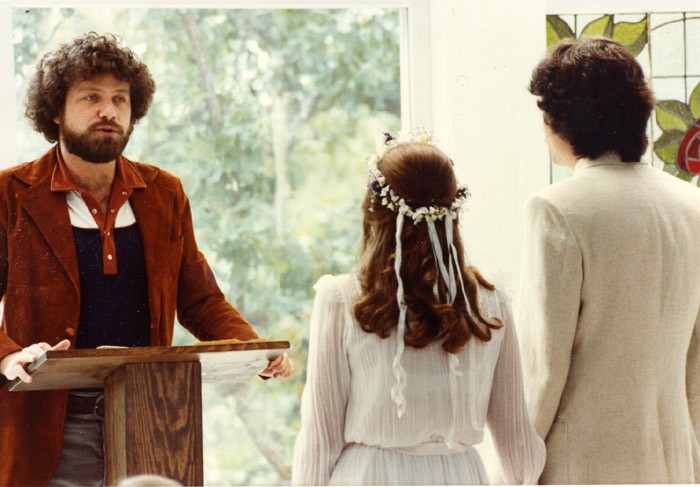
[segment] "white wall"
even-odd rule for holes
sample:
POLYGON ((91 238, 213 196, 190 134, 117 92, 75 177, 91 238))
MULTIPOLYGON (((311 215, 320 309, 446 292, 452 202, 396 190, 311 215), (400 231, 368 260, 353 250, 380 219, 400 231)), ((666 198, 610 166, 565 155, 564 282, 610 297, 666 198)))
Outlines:
POLYGON ((432 43, 432 77, 434 129, 436 134, 455 161, 460 179, 471 187, 473 197, 462 217, 462 229, 470 258, 474 264, 484 268, 494 268, 506 274, 507 283, 516 288, 520 265, 523 207, 528 196, 549 184, 549 158, 542 131, 542 119, 534 97, 527 90, 531 71, 545 53, 545 0, 434 0, 431 5, 432 43))

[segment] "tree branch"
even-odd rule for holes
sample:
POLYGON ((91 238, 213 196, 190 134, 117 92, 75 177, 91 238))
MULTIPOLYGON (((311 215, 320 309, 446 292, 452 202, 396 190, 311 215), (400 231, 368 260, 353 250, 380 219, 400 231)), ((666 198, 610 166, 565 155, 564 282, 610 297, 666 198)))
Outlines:
POLYGON ((212 73, 206 60, 206 51, 202 42, 197 23, 192 12, 190 10, 179 13, 191 44, 201 81, 201 85, 204 93, 206 106, 210 119, 212 128, 215 134, 219 134, 223 127, 223 119, 221 105, 215 91, 215 86, 212 73))
POLYGON ((261 419, 253 417, 255 416, 250 409, 251 400, 249 400, 249 387, 247 383, 241 383, 233 385, 226 385, 222 386, 222 391, 224 395, 230 395, 234 396, 236 405, 236 414, 241 418, 243 426, 257 448, 267 461, 272 468, 282 480, 291 480, 291 465, 286 462, 286 456, 279 446, 279 441, 271 438, 266 428, 255 428, 252 426, 259 423, 261 419))

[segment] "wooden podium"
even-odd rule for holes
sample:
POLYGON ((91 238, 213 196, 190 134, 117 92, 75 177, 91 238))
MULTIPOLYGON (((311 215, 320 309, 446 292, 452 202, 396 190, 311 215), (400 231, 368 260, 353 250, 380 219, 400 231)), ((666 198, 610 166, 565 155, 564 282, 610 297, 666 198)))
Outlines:
POLYGON ((9 384, 11 391, 31 391, 57 389, 104 388, 105 400, 105 457, 106 485, 114 485, 124 477, 142 474, 157 474, 177 480, 186 485, 203 485, 201 382, 242 382, 250 380, 266 367, 268 361, 280 355, 289 348, 289 341, 266 342, 261 341, 224 344, 208 344, 183 347, 160 347, 85 349, 47 352, 28 368, 34 380, 29 384, 16 380, 9 384))

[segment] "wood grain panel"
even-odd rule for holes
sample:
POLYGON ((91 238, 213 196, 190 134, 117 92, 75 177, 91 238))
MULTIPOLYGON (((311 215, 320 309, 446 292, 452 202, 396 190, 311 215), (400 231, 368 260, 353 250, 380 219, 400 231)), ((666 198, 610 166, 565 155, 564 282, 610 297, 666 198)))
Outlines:
POLYGON ((114 444, 105 459, 108 485, 126 476, 156 473, 179 481, 185 485, 203 485, 203 463, 201 425, 201 392, 200 379, 201 367, 198 362, 171 362, 161 363, 127 364, 114 373, 106 382, 105 394, 109 404, 123 409, 110 416, 110 421, 105 426, 107 443, 114 444))
POLYGON ((116 485, 117 480, 126 476, 126 433, 125 429, 127 414, 125 393, 126 395, 125 372, 124 367, 120 367, 105 380, 105 422, 104 426, 105 444, 105 474, 107 481, 107 485, 116 485))

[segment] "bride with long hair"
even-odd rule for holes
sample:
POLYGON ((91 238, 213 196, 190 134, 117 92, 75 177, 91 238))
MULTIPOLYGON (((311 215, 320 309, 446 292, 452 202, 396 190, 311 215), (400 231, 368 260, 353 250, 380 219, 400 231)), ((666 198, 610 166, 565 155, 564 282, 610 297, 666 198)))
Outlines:
POLYGON ((536 483, 545 461, 544 445, 532 426, 524 403, 519 352, 508 298, 467 262, 458 228, 458 213, 471 194, 457 182, 452 160, 432 143, 429 134, 413 133, 395 138, 388 134, 377 154, 368 157, 368 186, 362 206, 363 226, 358 269, 354 274, 322 277, 315 286, 317 292, 311 319, 307 378, 302 400, 302 424, 294 452, 292 483, 302 485, 336 485, 485 484, 489 482, 475 445, 482 441, 486 424, 491 430, 506 483, 536 483))

